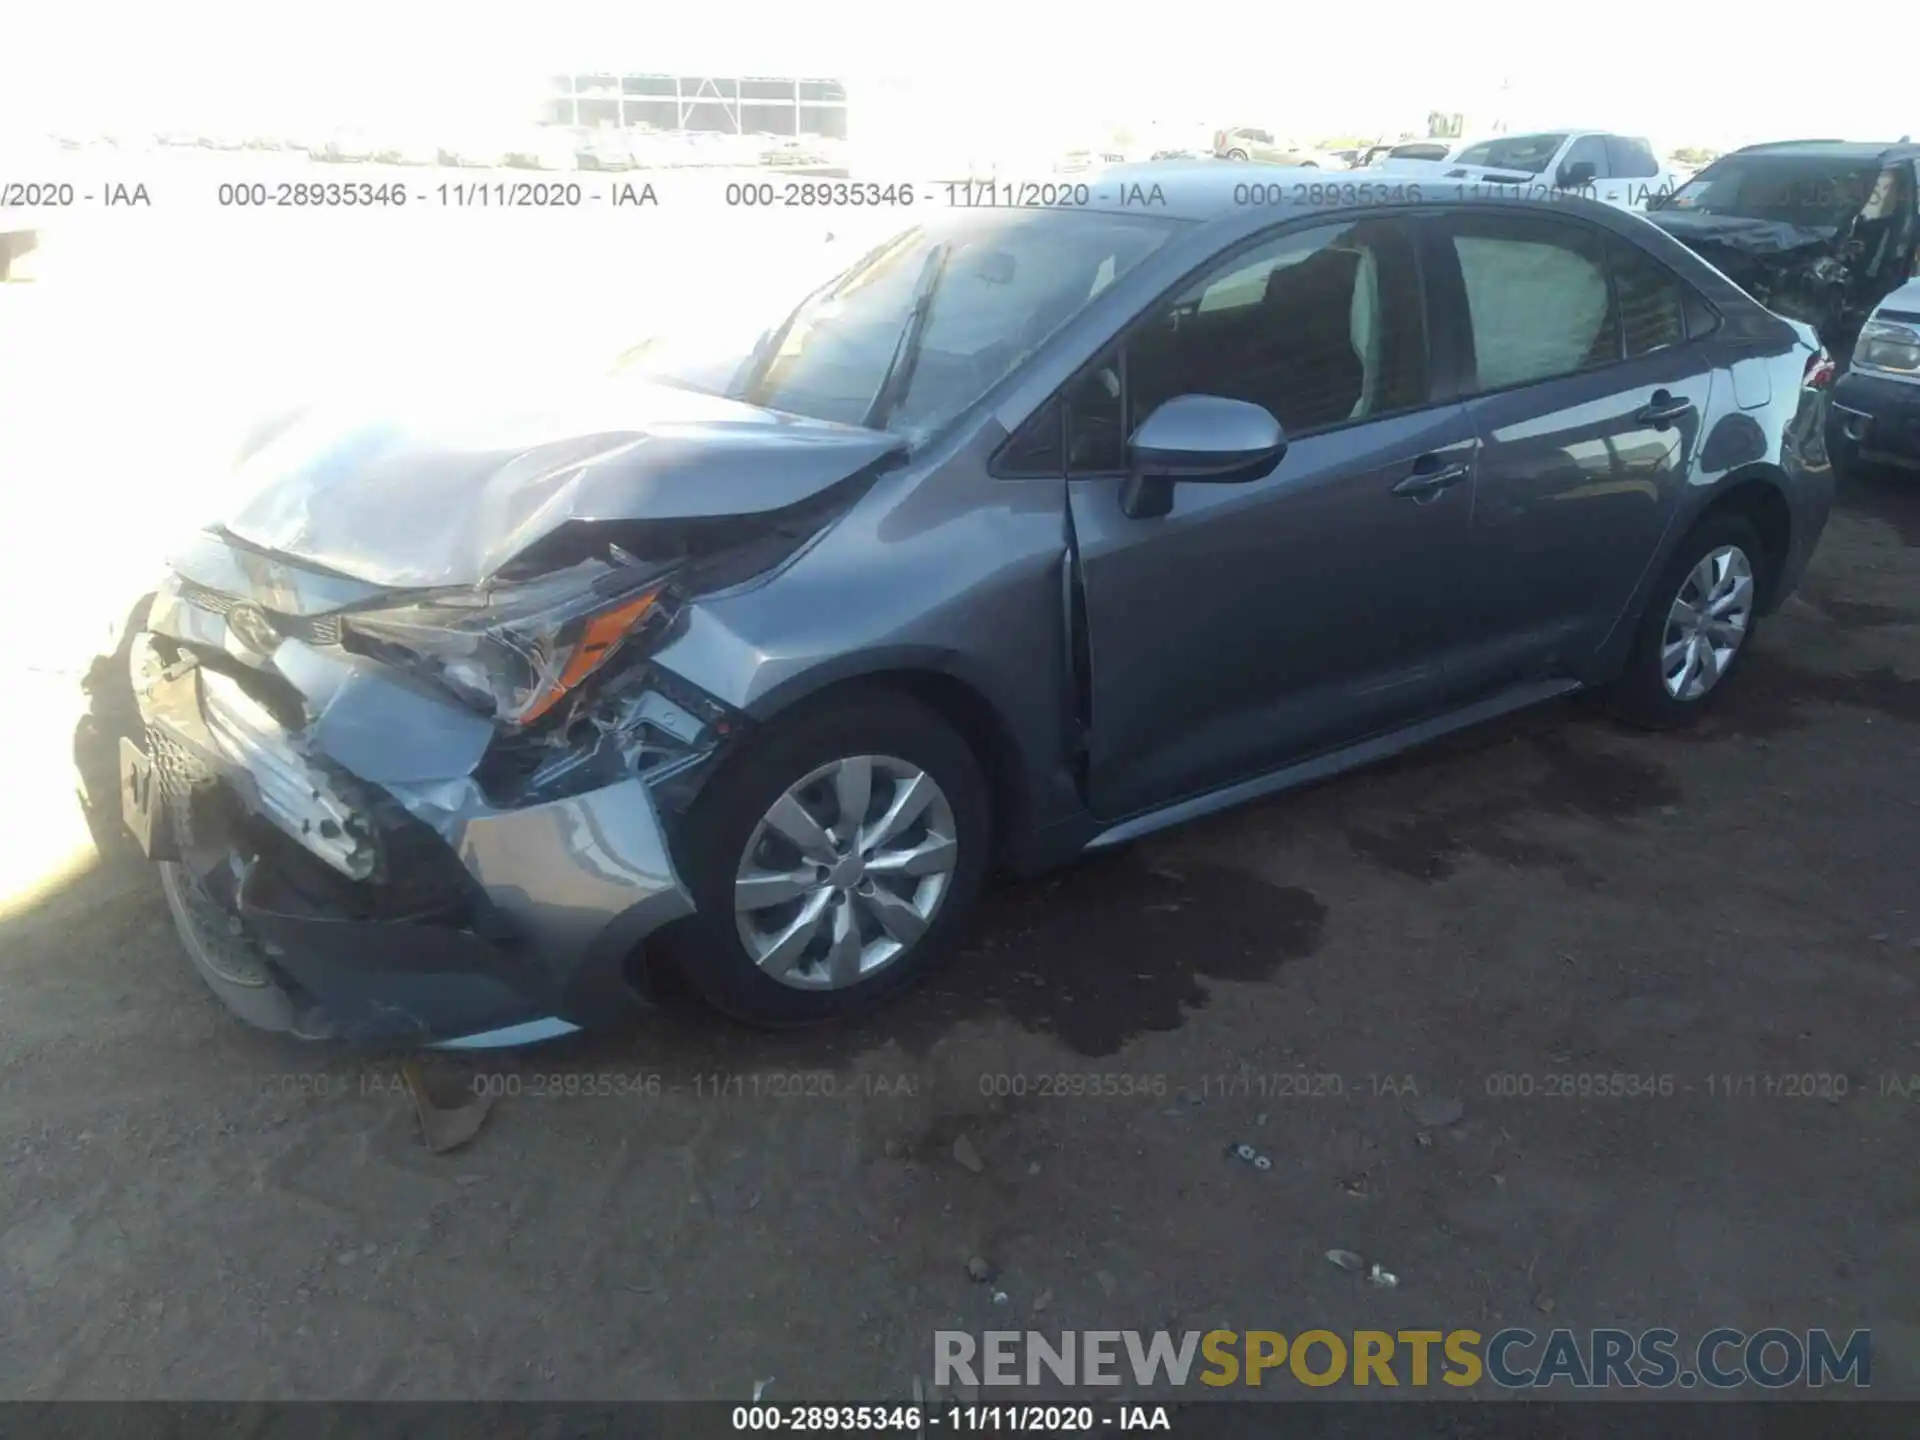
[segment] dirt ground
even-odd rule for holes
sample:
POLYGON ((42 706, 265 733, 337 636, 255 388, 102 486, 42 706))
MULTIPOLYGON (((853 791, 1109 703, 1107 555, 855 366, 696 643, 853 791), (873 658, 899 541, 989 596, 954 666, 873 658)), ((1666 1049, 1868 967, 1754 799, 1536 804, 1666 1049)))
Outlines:
MULTIPOLYGON (((393 1061, 247 1031, 204 990, 178 948, 152 873, 122 860, 92 866, 0 917, 0 1389, 9 1398, 747 1398, 906 1398, 939 1329, 1534 1327, 1873 1329, 1875 1394, 1920 1395, 1920 1222, 1913 1161, 1920 1106, 1886 1084, 1920 1074, 1920 908, 1912 851, 1920 833, 1920 486, 1848 483, 1804 591, 1774 620, 1713 723, 1685 738, 1633 737, 1574 703, 1545 709, 1362 774, 1209 821, 991 897, 966 954, 933 985, 854 1030, 768 1039, 672 1004, 628 1034, 428 1067, 443 1085, 507 1089, 469 1147, 438 1157, 425 1151, 393 1061), (1667 1096, 1581 1100, 1544 1093, 1566 1072, 1673 1077, 1667 1096), (1379 1259, 1401 1282, 1378 1290, 1327 1263, 1331 1246, 1379 1259), (1791 1098, 1768 1077, 1844 1076, 1842 1097, 1791 1098), (1266 1172, 1225 1157, 1238 1140, 1273 1157, 1266 1172)), ((64 785, 59 748, 8 730, 8 770, 43 800, 64 785)))
POLYGON ((466 1150, 429 1156, 388 1059, 276 1041, 231 1021, 186 966, 151 876, 135 865, 100 866, 4 922, 0 1003, 0 1376, 14 1397, 742 1397, 770 1377, 769 1396, 906 1396, 939 1328, 990 1329, 1043 1305, 1047 1329, 1540 1324, 1593 1325, 1872 1327, 1877 1393, 1920 1393, 1914 1102, 1881 1093, 1884 1075, 1920 1072, 1914 1013, 1920 930, 1911 848, 1919 834, 1920 493, 1850 486, 1803 594, 1765 629, 1750 668, 1712 726, 1686 739, 1629 737, 1574 705, 1545 710, 1386 767, 1186 829, 1112 858, 994 893, 967 955, 934 986, 851 1032, 767 1039, 673 1006, 632 1032, 497 1060, 434 1062, 443 1083, 516 1085, 466 1150), (1667 1098, 1501 1097, 1499 1078, 1574 1071, 1674 1076, 1667 1098), (1323 1259, 1334 1245, 1379 1258, 1402 1279, 1393 1292, 1362 1286, 1323 1259), (1844 1099, 1769 1097, 1765 1076, 1845 1075, 1844 1099), (1423 1146, 1407 1086, 1465 1107, 1423 1146), (659 1076, 616 1095, 566 1095, 553 1076, 659 1076), (1130 1077, 1093 1087, 1165 1094, 1039 1095, 1049 1075, 1130 1077), (1283 1094, 1293 1072, 1342 1077, 1344 1097, 1283 1094), (1223 1157, 1241 1139, 1274 1158, 1265 1173, 1223 1157), (976 1254, 999 1272, 991 1286, 968 1278, 976 1254), (953 1159, 961 1135, 981 1159, 978 1173, 953 1159), (1760 1077, 1751 1096, 1708 1077, 1760 1077))

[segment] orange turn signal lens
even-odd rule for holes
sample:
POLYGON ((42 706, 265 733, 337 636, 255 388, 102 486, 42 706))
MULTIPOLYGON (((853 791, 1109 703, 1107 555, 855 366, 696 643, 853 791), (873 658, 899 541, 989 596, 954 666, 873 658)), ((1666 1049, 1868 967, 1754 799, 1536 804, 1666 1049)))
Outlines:
POLYGON ((542 694, 537 695, 522 712, 519 722, 522 726, 532 723, 550 710, 594 673, 611 655, 625 639, 654 609, 661 592, 656 590, 644 593, 587 619, 580 637, 572 646, 559 673, 542 694))

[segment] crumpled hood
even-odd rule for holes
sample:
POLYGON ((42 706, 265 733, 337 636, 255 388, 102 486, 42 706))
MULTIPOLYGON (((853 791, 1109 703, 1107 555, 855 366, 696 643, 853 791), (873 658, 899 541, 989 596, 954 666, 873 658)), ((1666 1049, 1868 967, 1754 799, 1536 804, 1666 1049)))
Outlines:
POLYGON ((1645 217, 1691 248, 1706 251, 1716 247, 1753 256, 1775 255, 1808 248, 1830 248, 1840 232, 1835 227, 1807 227, 1777 221, 1720 215, 1683 209, 1664 208, 1649 211, 1645 217))
POLYGON ((572 521, 679 519, 755 514, 787 508, 846 479, 905 446, 899 436, 770 412, 748 404, 659 384, 614 380, 552 407, 423 406, 392 416, 349 415, 313 408, 278 431, 242 463, 239 480, 252 492, 222 527, 242 542, 380 586, 423 587, 478 583, 557 527, 572 521))

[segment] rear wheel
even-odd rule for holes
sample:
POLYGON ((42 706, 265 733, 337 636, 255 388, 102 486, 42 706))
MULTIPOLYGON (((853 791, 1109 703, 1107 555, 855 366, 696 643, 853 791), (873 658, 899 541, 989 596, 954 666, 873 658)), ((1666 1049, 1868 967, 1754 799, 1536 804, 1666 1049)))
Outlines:
POLYGON ((1233 148, 1227 152, 1226 157, 1229 161, 1246 162, 1250 158, 1248 152, 1239 148, 1233 148))
POLYGON ((1647 729, 1672 729, 1694 722, 1723 688, 1750 648, 1758 617, 1757 603, 1766 582, 1766 553, 1753 526, 1739 515, 1708 516, 1677 549, 1652 592, 1638 628, 1628 667, 1609 692, 1614 710, 1629 722, 1647 729))
POLYGON ((776 722, 710 782, 688 818, 680 854, 697 913, 661 938, 669 959, 694 988, 719 1009, 748 1023, 778 1027, 823 1022, 855 1013, 909 986, 938 964, 963 925, 984 879, 991 830, 987 787, 978 762, 965 742, 940 716, 911 699, 880 690, 840 696, 776 722))

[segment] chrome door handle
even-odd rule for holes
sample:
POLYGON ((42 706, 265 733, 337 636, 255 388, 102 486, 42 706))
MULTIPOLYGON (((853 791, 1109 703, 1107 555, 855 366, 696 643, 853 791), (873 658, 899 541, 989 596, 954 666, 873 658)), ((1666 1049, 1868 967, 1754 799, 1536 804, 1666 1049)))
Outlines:
POLYGON ((1395 495, 1422 501, 1430 499, 1469 478, 1472 468, 1466 463, 1456 463, 1436 469, 1415 472, 1392 487, 1395 495))
POLYGON ((1662 428, 1684 418, 1695 409, 1690 401, 1675 397, 1665 390, 1659 390, 1654 393, 1650 403, 1635 412, 1633 418, 1637 423, 1662 428))

